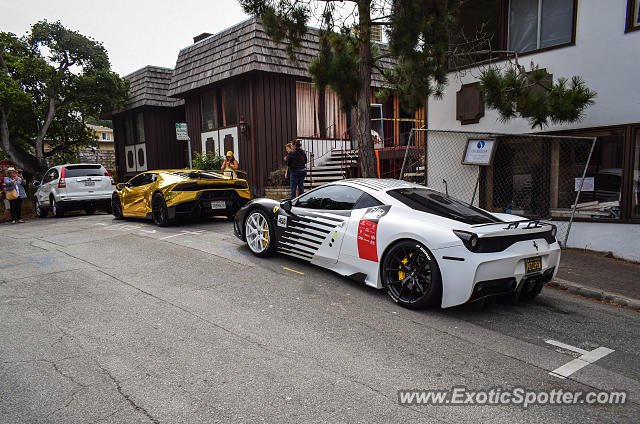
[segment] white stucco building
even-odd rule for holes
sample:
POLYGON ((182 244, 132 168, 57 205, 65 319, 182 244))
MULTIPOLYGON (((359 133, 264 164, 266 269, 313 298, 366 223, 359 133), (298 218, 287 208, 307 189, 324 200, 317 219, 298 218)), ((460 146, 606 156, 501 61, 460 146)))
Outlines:
MULTIPOLYGON (((581 195, 580 202, 606 201, 612 211, 609 215, 583 213, 574 223, 567 246, 602 251, 611 251, 619 257, 640 261, 640 198, 639 194, 640 134, 640 0, 478 0, 470 2, 460 17, 466 33, 480 22, 484 22, 486 32, 492 35, 492 50, 519 51, 519 63, 529 69, 531 62, 551 73, 554 78, 581 76, 589 88, 597 92, 597 97, 580 122, 567 125, 551 125, 543 129, 531 129, 527 121, 519 118, 503 123, 495 111, 485 108, 477 94, 477 78, 481 68, 466 68, 464 73, 452 72, 443 98, 428 100, 428 129, 499 133, 540 133, 598 137, 586 177, 595 179, 595 193, 606 183, 607 199, 599 197, 597 193, 581 195)), ((551 209, 568 200, 558 200, 557 180, 564 168, 577 167, 578 163, 567 163, 569 156, 558 153, 560 147, 554 146, 545 151, 551 167, 551 209), (554 193, 553 180, 557 184, 554 193)), ((442 166, 442 160, 435 160, 434 155, 446 147, 431 139, 427 167, 442 166)), ((458 167, 462 173, 479 172, 459 163, 460 152, 445 166, 458 167)), ((514 171, 513 178, 523 178, 514 171)))

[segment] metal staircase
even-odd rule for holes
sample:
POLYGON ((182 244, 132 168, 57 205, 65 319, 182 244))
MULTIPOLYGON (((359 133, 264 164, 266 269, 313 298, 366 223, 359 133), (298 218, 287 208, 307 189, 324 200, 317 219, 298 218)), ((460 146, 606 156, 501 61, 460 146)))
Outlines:
POLYGON ((350 170, 357 169, 358 163, 358 154, 357 150, 336 150, 331 151, 323 157, 315 160, 318 165, 309 167, 305 181, 305 190, 317 187, 328 183, 346 178, 350 176, 350 170))

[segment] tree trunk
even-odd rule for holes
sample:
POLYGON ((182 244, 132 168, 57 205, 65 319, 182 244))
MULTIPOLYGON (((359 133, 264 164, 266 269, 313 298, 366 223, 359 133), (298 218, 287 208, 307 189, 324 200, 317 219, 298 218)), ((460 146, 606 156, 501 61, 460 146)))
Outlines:
POLYGON ((24 170, 26 174, 39 175, 44 170, 39 167, 35 158, 16 146, 11 146, 9 138, 9 132, 7 119, 8 117, 8 112, 5 107, 0 107, 0 147, 12 162, 14 162, 17 167, 24 170))
MULTIPOLYGON (((42 127, 39 131, 36 138, 35 153, 37 162, 40 168, 43 169, 47 168, 47 163, 44 154, 44 139, 46 135, 48 129, 55 115, 55 93, 52 85, 48 88, 49 102, 49 106, 46 119, 42 127)), ((53 84, 53 81, 50 83, 53 84)))
POLYGON ((370 35, 370 15, 371 9, 370 0, 359 0, 358 5, 360 34, 359 35, 359 54, 360 58, 359 67, 359 73, 361 85, 358 95, 357 106, 356 129, 356 141, 359 148, 360 168, 363 177, 374 178, 378 177, 372 138, 371 135, 371 120, 370 101, 372 57, 370 35))

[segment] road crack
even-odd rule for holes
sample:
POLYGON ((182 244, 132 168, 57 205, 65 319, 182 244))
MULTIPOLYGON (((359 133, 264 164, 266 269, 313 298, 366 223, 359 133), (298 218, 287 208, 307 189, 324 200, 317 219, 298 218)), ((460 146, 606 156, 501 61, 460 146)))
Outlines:
POLYGON ((140 412, 146 416, 150 421, 156 424, 159 424, 160 422, 157 418, 153 417, 144 407, 139 405, 127 394, 124 391, 119 380, 114 377, 108 369, 97 363, 98 367, 107 375, 114 384, 118 392, 136 411, 140 412))

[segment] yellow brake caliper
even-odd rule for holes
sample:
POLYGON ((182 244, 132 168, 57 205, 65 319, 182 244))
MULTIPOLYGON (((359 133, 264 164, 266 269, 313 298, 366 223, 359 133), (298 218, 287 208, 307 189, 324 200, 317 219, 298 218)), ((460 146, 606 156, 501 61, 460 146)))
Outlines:
POLYGON ((263 247, 266 247, 268 243, 269 237, 268 225, 266 222, 263 228, 263 236, 264 240, 262 241, 263 245, 263 247))
MULTIPOLYGON (((399 280, 400 281, 404 280, 405 276, 405 272, 401 270, 402 268, 403 267, 399 266, 398 276, 399 280)), ((408 258, 406 257, 401 261, 405 266, 408 262, 408 258)), ((412 257, 413 253, 411 253, 410 252, 409 257, 412 257)), ((404 284, 403 282, 402 284, 404 284)))

